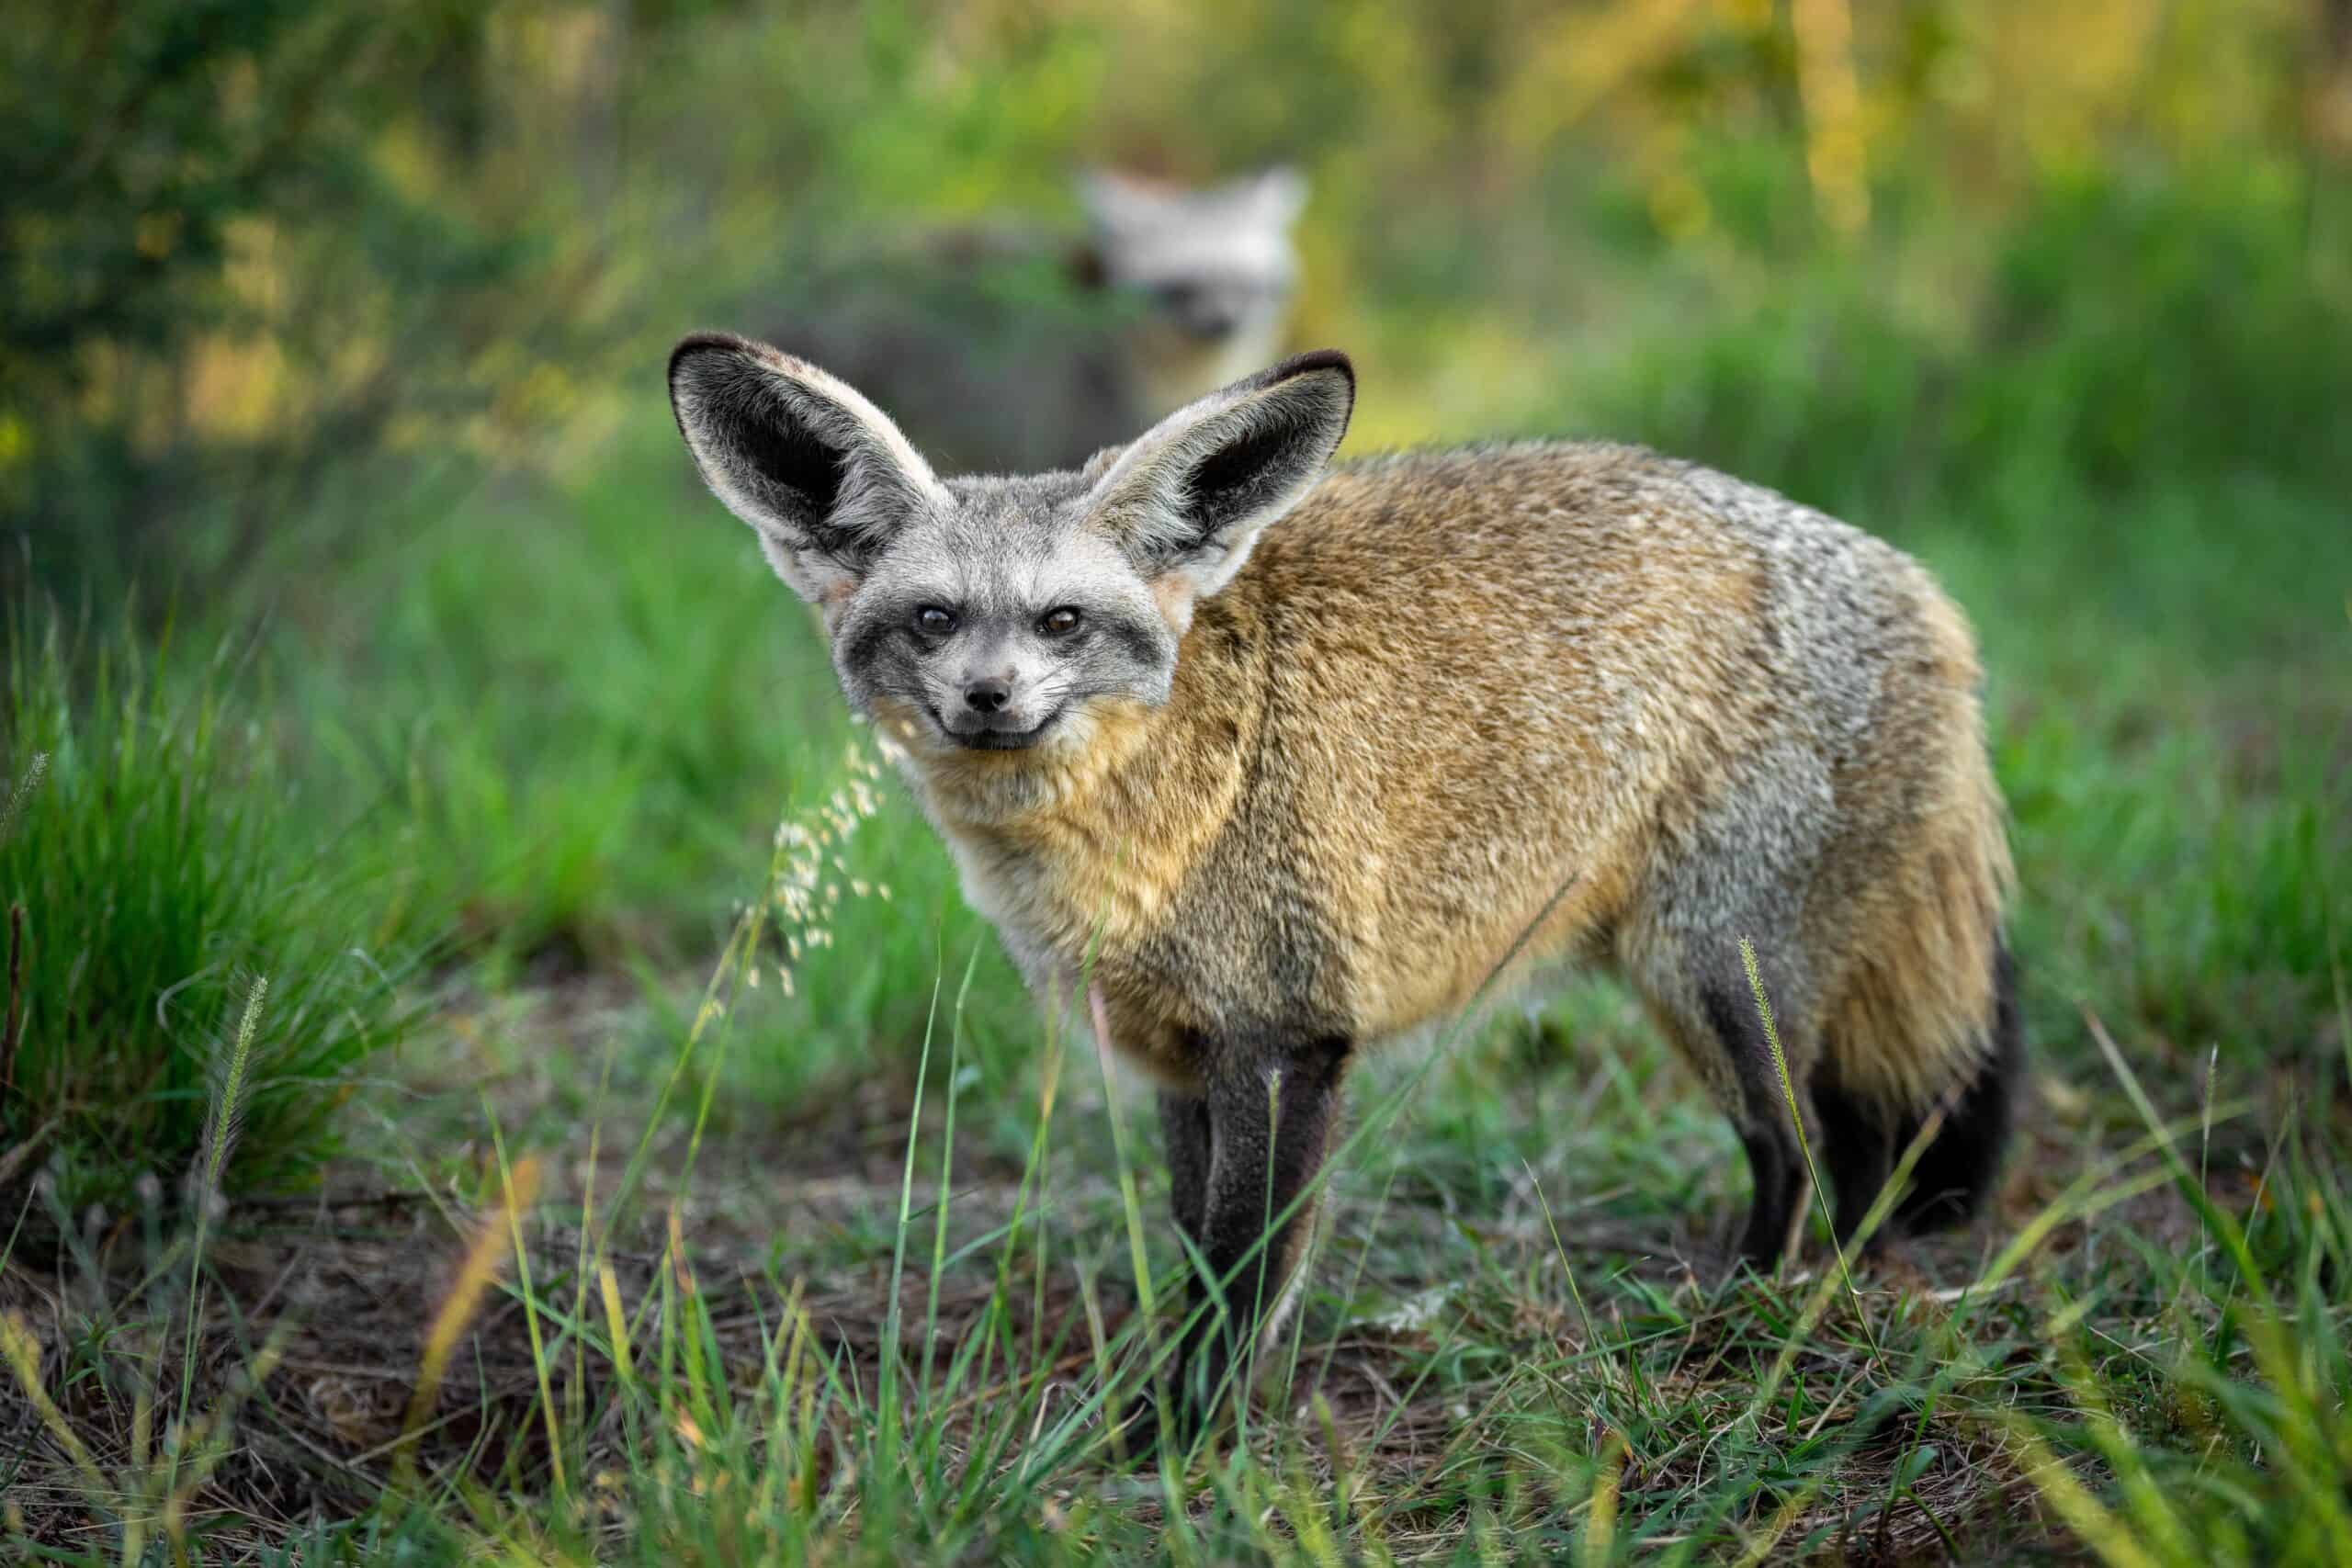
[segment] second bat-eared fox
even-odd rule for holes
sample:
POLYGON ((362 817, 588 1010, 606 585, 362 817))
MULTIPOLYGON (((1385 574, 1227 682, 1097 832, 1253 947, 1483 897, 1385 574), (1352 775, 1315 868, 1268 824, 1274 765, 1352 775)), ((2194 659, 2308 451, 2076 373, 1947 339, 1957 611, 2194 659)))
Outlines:
POLYGON ((765 334, 853 382, 919 434, 933 463, 997 472, 1067 466, 1279 356, 1301 265, 1290 232, 1306 199, 1306 180, 1295 169, 1278 165, 1212 185, 1186 186, 1097 167, 1077 181, 1087 230, 1076 239, 1020 220, 944 225, 898 239, 831 240, 842 250, 780 258, 791 278, 765 334))
POLYGON ((876 726, 960 868, 966 897, 990 919, 1040 998, 1086 998, 1098 1033, 1157 1085, 1176 1220, 1208 1277, 1182 1349, 1178 1429, 1197 1431, 1250 1346, 1287 1307, 1349 1066, 1362 1052, 1469 1008, 1496 974, 1568 958, 1603 964, 1626 980, 1739 1130, 1755 1187, 1740 1255, 1769 1269, 1788 1247, 1806 1171, 1773 1035, 1846 1236, 1865 1218, 1905 1149, 1926 1137, 1891 1224, 1916 1232, 1970 1217, 1994 1180, 2024 1061, 2003 908, 2011 878, 2003 806, 1987 761, 1972 632, 1922 567, 1887 545, 1771 491, 1629 445, 1525 443, 1329 463, 1351 417, 1356 378, 1343 354, 1306 353, 1204 397, 1073 472, 941 479, 882 411, 819 367, 752 341, 709 334, 680 343, 668 367, 675 418, 704 479, 820 618, 847 701, 876 726), (1769 1033, 1747 967, 1751 956, 1776 1027, 1769 1033))

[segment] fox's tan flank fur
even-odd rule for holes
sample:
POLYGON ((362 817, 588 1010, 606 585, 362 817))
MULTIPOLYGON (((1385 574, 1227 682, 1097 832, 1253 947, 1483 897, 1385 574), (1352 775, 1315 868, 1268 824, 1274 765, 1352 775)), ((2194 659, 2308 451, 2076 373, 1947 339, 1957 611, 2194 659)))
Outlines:
MULTIPOLYGON (((1788 1039, 1829 1053, 1846 1084, 1917 1111, 1973 1072, 1982 1049, 2007 866, 1999 804, 1981 743, 1973 639, 1924 572, 1887 546, 1777 498, 1624 446, 1526 446, 1342 464, 1258 547, 1250 567, 1193 619, 1168 704, 1105 703, 1092 743, 1073 754, 975 751, 944 757, 919 785, 993 914, 1012 921, 1077 971, 1091 945, 1118 1045, 1174 1086, 1198 1087, 1182 1036, 1219 1022, 1196 975, 1171 974, 1154 948, 1187 940, 1186 885, 1250 788, 1292 818, 1287 872, 1326 921, 1330 960, 1314 976, 1320 1011, 1359 1043, 1376 1043, 1464 1006, 1572 871, 1577 876, 1521 961, 1564 954, 1616 960, 1654 996, 1675 991, 1691 936, 1723 923, 1679 906, 1680 880, 1664 869, 1702 847, 1756 857, 1814 883, 1792 908, 1812 960, 1806 985, 1772 987, 1788 1039), (1833 734, 1789 694, 1858 656, 1882 664, 1871 700, 1833 734), (1824 572, 1893 622, 1862 648, 1847 627, 1813 627, 1791 603, 1824 572), (1529 662, 1547 652, 1561 661, 1532 685, 1529 662)), ((1723 1050, 1666 1004, 1661 1015, 1702 1077, 1729 1095, 1723 1050)), ((880 711, 904 735, 915 721, 891 705, 880 711)))
MULTIPOLYGON (((1338 1080, 1350 1056, 1462 1009, 1535 920, 1521 966, 1565 958, 1610 965, 1629 982, 1743 1134, 1758 1186, 1745 1251, 1769 1261, 1786 1236, 1800 1169, 1737 953, 1753 942, 1795 1082, 1819 1122, 1844 1231, 1862 1215, 1903 1142, 1939 1106, 1952 1120, 1904 1213, 1919 1224, 1965 1215, 1990 1178, 2018 1054, 2002 925, 2011 866, 1982 733, 1977 653, 1962 616, 1916 563, 1880 541, 1774 493, 1632 446, 1533 443, 1322 466, 1353 391, 1344 359, 1321 355, 1239 383, 1076 475, 946 482, 967 519, 1054 517, 1032 548, 1041 561, 1131 559, 1136 586, 1109 612, 1154 615, 1173 668, 1126 682, 1043 671, 1079 693, 1016 749, 979 750, 942 724, 933 684, 864 674, 852 611, 824 606, 851 694, 907 750, 910 781, 962 867, 967 889, 1040 988, 1067 989, 1089 964, 1114 1043, 1161 1083, 1179 1218, 1217 1268, 1240 1263, 1222 1191, 1244 1191, 1251 1236, 1262 1226, 1268 1167, 1295 1191, 1319 1162, 1338 1080), (1297 483, 1284 468, 1223 511, 1211 492, 1286 442, 1304 442, 1297 483), (1190 505, 1204 517, 1197 551, 1171 536, 1190 505), (1286 1110, 1248 1111, 1277 1072, 1286 1110)), ((740 362, 820 388, 808 367, 732 340, 692 340, 680 355, 740 356, 674 371, 683 427, 722 497, 734 482, 696 401, 736 396, 721 369, 740 362)), ((1025 536, 978 526, 944 544, 828 551, 821 525, 795 536, 755 515, 775 554, 834 561, 854 604, 895 548, 951 556, 1025 536)), ((1240 1305, 1272 1302, 1306 1226, 1291 1224, 1240 1305)), ((1226 1342, 1210 1336, 1193 1359, 1220 1369, 1226 1342)))

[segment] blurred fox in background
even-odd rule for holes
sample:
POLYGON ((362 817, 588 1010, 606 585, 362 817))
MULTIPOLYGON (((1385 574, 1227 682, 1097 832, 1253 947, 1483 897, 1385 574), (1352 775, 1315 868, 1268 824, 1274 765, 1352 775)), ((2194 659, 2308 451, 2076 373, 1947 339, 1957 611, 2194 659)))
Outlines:
POLYGON ((1299 268, 1290 232, 1306 200, 1306 183, 1296 170, 1277 166, 1211 186, 1189 187, 1098 168, 1077 182, 1090 230, 1075 243, 1020 225, 970 226, 930 234, 891 252, 843 257, 793 282, 789 312, 764 334, 792 353, 828 366, 890 409, 926 452, 956 472, 1023 472, 1067 467, 1281 355, 1299 268))
MULTIPOLYGON (((1126 412, 1155 420, 1279 358, 1297 269, 1289 231, 1305 206, 1306 183, 1295 170, 1281 167, 1198 192, 1153 184, 1105 170, 1088 175, 1080 186, 1093 225, 1092 248, 1102 283, 1115 291, 1141 295, 1149 306, 1125 337, 1123 376, 1135 404, 1126 412)), ((1104 446, 1128 439, 1132 423, 1116 429, 1104 446)))

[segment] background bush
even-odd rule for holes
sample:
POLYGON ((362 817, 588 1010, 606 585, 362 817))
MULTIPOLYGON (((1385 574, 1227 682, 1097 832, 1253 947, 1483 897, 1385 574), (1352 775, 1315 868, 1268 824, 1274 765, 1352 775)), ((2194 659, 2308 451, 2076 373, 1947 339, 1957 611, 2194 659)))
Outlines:
POLYGON ((356 880, 336 845, 286 829, 288 783, 255 705, 240 686, 235 646, 187 653, 168 637, 152 652, 103 630, 71 638, 58 624, 13 626, 4 733, 14 812, 0 829, 0 882, 18 943, 10 1005, 18 1035, 0 1077, 0 1145, 17 1159, 38 1151, 58 1180, 64 1213, 94 1199, 120 1200, 144 1177, 172 1192, 190 1171, 219 1089, 228 1045, 257 978, 270 981, 229 1169, 241 1185, 300 1185, 335 1148, 334 1123, 353 1067, 403 1036, 417 1005, 401 992, 410 964, 395 941, 401 914, 356 880))

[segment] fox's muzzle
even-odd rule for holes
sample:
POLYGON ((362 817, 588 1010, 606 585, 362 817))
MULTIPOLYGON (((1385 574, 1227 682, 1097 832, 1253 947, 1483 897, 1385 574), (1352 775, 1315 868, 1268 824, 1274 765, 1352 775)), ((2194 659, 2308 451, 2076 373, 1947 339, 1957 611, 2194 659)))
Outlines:
POLYGON ((933 716, 948 737, 966 748, 979 750, 1019 750, 1036 743, 1060 717, 1059 708, 1037 717, 1027 706, 1012 703, 1010 683, 992 679, 970 682, 964 689, 962 704, 944 714, 934 709, 933 716))

